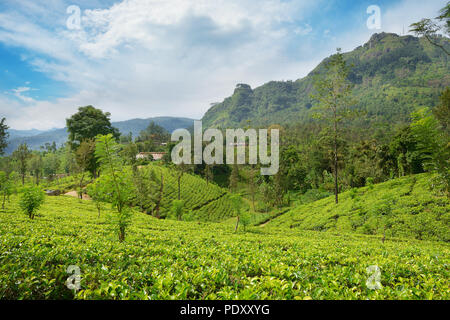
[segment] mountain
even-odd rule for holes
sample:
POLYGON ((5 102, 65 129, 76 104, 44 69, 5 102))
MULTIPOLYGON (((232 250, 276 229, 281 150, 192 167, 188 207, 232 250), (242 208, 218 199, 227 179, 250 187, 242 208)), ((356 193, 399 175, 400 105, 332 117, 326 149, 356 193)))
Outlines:
MULTIPOLYGON (((373 35, 367 43, 344 55, 344 59, 353 66, 349 79, 355 85, 353 93, 358 102, 358 107, 366 112, 365 118, 359 120, 362 125, 377 122, 399 123, 407 121, 411 111, 424 106, 432 107, 437 103, 439 95, 443 88, 450 85, 449 58, 442 50, 430 44, 426 39, 389 33, 380 33, 373 35)), ((210 108, 202 118, 204 127, 239 127, 246 126, 249 119, 254 126, 309 121, 313 102, 310 97, 313 87, 314 76, 323 72, 329 57, 320 63, 315 69, 304 78, 294 81, 272 81, 254 89, 246 84, 238 84, 232 96, 210 108)), ((450 49, 449 38, 436 37, 436 41, 450 49)))
POLYGON ((9 138, 12 139, 20 137, 28 137, 37 135, 44 132, 44 131, 39 130, 35 129, 27 130, 20 130, 10 129, 8 130, 9 136, 9 138))
MULTIPOLYGON (((55 142, 57 146, 60 146, 67 141, 68 133, 66 128, 60 128, 47 131, 31 130, 16 130, 12 129, 8 130, 10 135, 7 148, 4 153, 9 154, 21 144, 26 143, 31 149, 36 150, 47 143, 51 143, 55 142)), ((125 135, 131 132, 133 137, 137 137, 141 131, 145 129, 149 124, 152 121, 164 128, 169 132, 171 132, 179 128, 190 128, 193 124, 194 119, 175 117, 152 117, 154 118, 140 119, 134 119, 111 123, 114 127, 118 128, 121 133, 125 135)))

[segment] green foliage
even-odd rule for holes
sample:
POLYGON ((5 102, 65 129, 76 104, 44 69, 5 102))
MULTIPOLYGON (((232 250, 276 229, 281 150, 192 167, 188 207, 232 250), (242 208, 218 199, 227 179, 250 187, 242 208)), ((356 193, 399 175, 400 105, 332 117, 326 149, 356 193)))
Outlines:
POLYGON ((438 120, 433 116, 430 110, 426 109, 422 109, 412 114, 413 121, 411 125, 411 130, 417 139, 419 148, 426 157, 424 164, 426 170, 437 172, 440 183, 447 194, 450 195, 450 147, 449 138, 440 127, 438 120))
POLYGON ((178 220, 182 220, 184 209, 184 201, 182 200, 174 200, 172 203, 172 215, 178 220))
POLYGON ((242 198, 238 195, 232 195, 230 198, 232 205, 233 210, 235 215, 238 216, 241 214, 241 211, 243 207, 243 202, 242 198))
POLYGON ((338 143, 341 138, 342 124, 343 121, 352 117, 353 113, 351 109, 356 103, 351 96, 351 92, 353 85, 348 79, 350 70, 345 61, 340 49, 338 49, 336 54, 331 57, 325 66, 326 72, 315 77, 314 86, 316 92, 312 95, 312 99, 318 102, 318 106, 312 109, 319 112, 313 115, 317 118, 326 121, 328 130, 323 131, 329 133, 327 138, 332 142, 332 146, 333 154, 332 159, 333 163, 335 203, 338 203, 339 186, 338 185, 338 155, 340 144, 338 143))
POLYGON ((27 172, 28 168, 28 161, 31 156, 31 152, 26 144, 22 144, 13 152, 12 157, 17 161, 18 165, 18 169, 20 174, 22 178, 22 185, 24 185, 25 181, 25 176, 27 172))
POLYGON ((131 216, 132 212, 128 206, 131 200, 133 193, 133 184, 130 176, 125 173, 122 169, 123 161, 119 155, 119 147, 112 134, 110 134, 97 136, 95 154, 99 161, 102 174, 98 181, 103 185, 102 189, 106 192, 107 200, 116 208, 117 212, 112 221, 116 225, 120 242, 125 241, 125 232, 131 221, 131 216))
POLYGON ((232 191, 236 191, 237 186, 239 181, 239 171, 237 163, 233 164, 231 174, 229 180, 229 189, 232 191))
POLYGON ((77 113, 66 119, 67 132, 69 133, 68 140, 73 149, 77 149, 80 144, 83 140, 92 139, 96 138, 97 135, 104 135, 111 134, 116 139, 118 139, 120 134, 118 130, 112 126, 109 118, 111 113, 103 113, 102 110, 94 108, 92 105, 79 108, 77 113))
POLYGON ((98 215, 100 218, 100 215, 103 205, 104 202, 108 201, 108 189, 106 184, 101 180, 97 180, 92 183, 88 185, 86 189, 87 193, 92 200, 95 204, 98 211, 98 215))
POLYGON ((332 194, 331 193, 327 191, 318 189, 310 189, 305 192, 305 193, 301 195, 300 199, 300 203, 302 203, 303 204, 312 202, 328 197, 332 194))
POLYGON ((423 36, 433 45, 439 48, 449 56, 450 56, 450 50, 447 50, 446 47, 440 44, 435 39, 436 34, 441 31, 445 34, 450 35, 450 1, 445 7, 440 10, 440 15, 434 20, 425 18, 418 22, 414 23, 410 25, 410 31, 414 32, 417 36, 423 36), (442 26, 438 23, 443 21, 446 23, 442 26))
POLYGON ((41 155, 39 154, 36 154, 32 155, 29 161, 29 167, 35 179, 35 182, 38 186, 42 175, 43 171, 43 160, 41 155))
POLYGON ((239 221, 244 227, 244 231, 246 231, 247 227, 251 224, 252 218, 251 213, 247 211, 245 211, 240 215, 240 219, 239 221))
MULTIPOLYGON (((448 68, 448 57, 441 49, 431 45, 425 39, 386 33, 373 34, 368 42, 352 51, 343 54, 347 63, 354 66, 348 76, 354 87, 353 96, 358 102, 356 109, 366 114, 353 121, 353 125, 362 128, 375 128, 383 123, 393 125, 407 122, 410 113, 420 107, 434 107, 442 89, 450 84, 448 68)), ((306 77, 295 81, 272 81, 252 90, 249 86, 236 88, 233 95, 222 102, 214 105, 207 111, 202 120, 204 127, 236 128, 245 126, 249 119, 253 126, 265 126, 276 123, 283 124, 298 122, 302 125, 310 124, 312 102, 310 97, 314 76, 325 71, 325 65, 329 61, 328 57, 306 77)), ((436 36, 435 42, 450 50, 448 39, 436 36)))
POLYGON ((75 152, 75 158, 79 169, 82 173, 85 171, 89 171, 93 177, 96 177, 99 164, 98 165, 95 155, 96 145, 94 139, 86 139, 82 141, 78 147, 75 152))
POLYGON ((23 188, 20 199, 19 205, 23 212, 28 215, 30 219, 34 219, 36 212, 45 200, 45 195, 43 191, 37 186, 28 186, 23 188))
POLYGON ((408 300, 427 299, 448 300, 450 296, 447 266, 450 252, 448 243, 405 239, 391 239, 382 244, 377 237, 361 235, 339 235, 285 228, 271 230, 264 228, 245 233, 233 233, 226 224, 161 220, 136 212, 127 234, 128 241, 120 243, 107 231, 106 216, 113 213, 111 209, 98 220, 95 204, 88 201, 80 202, 70 197, 49 197, 41 209, 46 218, 32 221, 17 213, 18 208, 15 196, 9 210, 0 210, 0 299, 117 299, 172 300, 177 299, 210 300, 259 299, 266 300, 289 299, 408 300), (81 273, 81 289, 75 293, 64 285, 69 275, 66 271, 69 265, 78 265, 81 273), (381 270, 381 290, 371 290, 366 287, 367 274, 366 270, 369 265, 377 265, 381 270))
POLYGON ((136 139, 137 148, 140 152, 144 152, 161 151, 165 149, 160 145, 163 143, 167 143, 170 139, 170 134, 161 126, 152 121, 151 121, 145 130, 141 131, 139 135, 136 139))
POLYGON ((336 206, 331 196, 314 202, 297 206, 279 217, 274 219, 268 224, 268 228, 285 227, 301 230, 308 230, 379 235, 386 233, 387 237, 396 237, 450 241, 450 203, 447 197, 436 193, 430 190, 434 176, 430 174, 422 174, 413 176, 409 176, 374 185, 370 187, 359 188, 342 193, 340 203, 336 206))
POLYGON ((154 169, 149 166, 142 168, 133 170, 133 180, 135 191, 135 196, 133 202, 133 204, 138 206, 143 212, 150 214, 154 214, 159 217, 158 207, 162 201, 160 193, 161 184, 161 180, 154 169))

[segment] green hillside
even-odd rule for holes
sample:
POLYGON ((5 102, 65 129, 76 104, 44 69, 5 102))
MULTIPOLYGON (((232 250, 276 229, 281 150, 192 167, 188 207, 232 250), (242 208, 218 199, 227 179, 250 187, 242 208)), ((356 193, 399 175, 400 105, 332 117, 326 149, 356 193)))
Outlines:
MULTIPOLYGON (((234 215, 231 204, 230 195, 228 191, 212 183, 207 184, 205 180, 195 175, 189 174, 184 174, 182 178, 181 191, 181 200, 185 201, 185 212, 192 211, 193 219, 201 221, 221 221, 234 215)), ((178 195, 178 189, 177 178, 175 170, 166 167, 155 165, 148 165, 155 170, 159 177, 163 172, 164 180, 164 194, 161 206, 161 212, 162 216, 167 216, 171 209, 172 201, 177 199, 178 195)))
MULTIPOLYGON (((425 39, 411 36, 399 36, 395 34, 381 33, 374 34, 368 42, 352 51, 344 54, 344 58, 354 66, 348 79, 355 85, 353 92, 358 101, 358 107, 366 112, 366 116, 359 120, 360 125, 377 122, 389 122, 390 124, 407 121, 410 113, 420 107, 434 107, 438 97, 444 87, 450 85, 450 77, 449 58, 444 52, 428 43, 425 39)), ((296 122, 305 122, 310 121, 310 110, 314 103, 310 98, 313 83, 314 75, 321 72, 328 59, 326 59, 306 77, 295 81, 273 81, 254 89, 245 84, 238 84, 232 96, 209 109, 203 117, 204 126, 225 127, 235 127, 247 125, 247 120, 251 120, 252 125, 282 124, 296 122)), ((450 43, 448 39, 442 37, 436 40, 450 49, 450 43)))
POLYGON ((309 231, 298 232, 288 228, 274 232, 255 227, 246 233, 234 233, 234 227, 226 224, 159 220, 134 211, 126 242, 119 243, 110 223, 109 215, 115 215, 107 208, 98 218, 95 206, 91 201, 81 201, 67 196, 49 197, 33 221, 21 212, 15 195, 4 210, 0 209, 0 298, 6 299, 254 299, 449 299, 448 273, 449 245, 442 242, 407 240, 391 240, 382 244, 378 237, 352 235, 340 236, 309 231), (81 277, 80 290, 75 293, 66 287, 68 265, 79 266, 81 277), (383 288, 376 290, 368 289, 366 282, 370 275, 366 268, 376 264, 381 270, 380 282, 383 288))
POLYGON ((386 237, 393 237, 423 239, 430 239, 450 241, 450 202, 448 197, 434 194, 430 187, 432 176, 428 174, 409 176, 374 185, 345 192, 340 195, 340 202, 336 206, 333 196, 314 202, 297 206, 285 214, 273 220, 268 224, 266 228, 288 228, 292 230, 304 230, 327 231, 335 233, 352 233, 376 235, 381 235, 385 233, 386 237))
MULTIPOLYGON (((181 184, 181 198, 184 202, 184 213, 186 214, 192 211, 191 219, 202 221, 220 221, 228 218, 234 215, 231 204, 230 195, 227 189, 222 188, 212 183, 207 184, 205 180, 196 175, 186 173, 182 175, 181 184)), ((172 207, 172 202, 178 198, 178 186, 177 173, 175 169, 155 164, 150 164, 142 167, 140 170, 154 170, 156 177, 160 178, 163 174, 163 197, 161 203, 160 212, 162 218, 166 217, 170 214, 172 207)), ((75 176, 69 176, 64 178, 51 181, 43 181, 42 186, 45 189, 58 190, 62 193, 66 193, 72 190, 77 190, 78 183, 79 179, 75 176)), ((129 166, 123 169, 131 176, 133 172, 129 166)), ((89 184, 91 182, 85 181, 89 184)))

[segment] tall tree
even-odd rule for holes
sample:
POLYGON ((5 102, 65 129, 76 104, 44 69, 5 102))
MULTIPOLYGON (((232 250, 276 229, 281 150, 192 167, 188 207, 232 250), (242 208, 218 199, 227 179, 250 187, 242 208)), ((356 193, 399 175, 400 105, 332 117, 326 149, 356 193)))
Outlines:
POLYGON ((84 139, 81 143, 75 154, 79 166, 85 170, 89 171, 94 178, 96 178, 98 174, 98 169, 99 165, 97 160, 95 156, 95 150, 96 148, 94 139, 84 139), (83 165, 80 163, 83 162, 83 165))
POLYGON ((257 186, 257 180, 256 182, 257 176, 257 171, 255 168, 251 167, 249 171, 248 181, 248 185, 249 191, 251 198, 253 211, 255 211, 255 198, 257 186))
POLYGON ((4 150, 7 146, 7 140, 9 136, 8 129, 10 128, 6 125, 5 121, 7 120, 5 118, 1 118, 3 119, 0 122, 0 155, 2 155, 4 154, 4 150))
POLYGON ((154 212, 158 202, 159 197, 160 181, 152 167, 147 166, 143 168, 134 170, 133 173, 133 182, 134 186, 136 203, 140 208, 144 212, 148 214, 153 214, 159 218, 159 212, 154 212))
POLYGON ((18 170, 22 178, 22 185, 26 184, 25 183, 25 177, 27 172, 28 166, 28 160, 31 156, 31 152, 26 143, 23 143, 13 152, 12 157, 17 161, 18 165, 18 170))
POLYGON ((438 174, 438 180, 449 197, 450 195, 450 145, 448 137, 441 128, 438 120, 433 115, 429 109, 425 108, 411 114, 413 121, 411 125, 412 133, 417 137, 419 149, 425 154, 424 168, 430 171, 436 171, 438 174))
POLYGON ((432 110, 433 113, 442 126, 442 127, 448 138, 450 135, 450 87, 447 87, 443 92, 440 97, 440 104, 434 108, 432 110))
POLYGON ((234 192, 237 188, 239 179, 239 172, 238 165, 235 163, 234 162, 229 180, 229 189, 234 192))
POLYGON ((418 36, 424 36, 428 42, 435 46, 439 48, 448 55, 450 55, 450 51, 442 44, 438 40, 435 36, 440 31, 447 35, 450 35, 450 2, 448 2, 446 6, 440 10, 440 15, 434 19, 423 19, 418 22, 414 23, 410 25, 410 31, 414 32, 418 36), (439 22, 444 22, 444 25, 440 25, 439 22))
POLYGON ((30 169, 32 173, 35 178, 35 181, 36 185, 39 185, 40 177, 42 173, 43 167, 43 162, 41 154, 33 154, 30 160, 29 166, 30 164, 30 169))
POLYGON ((237 221, 236 219, 235 232, 237 232, 239 224, 242 211, 243 203, 243 202, 242 198, 238 195, 232 195, 230 198, 232 209, 236 215, 237 221))
POLYGON ((206 181, 207 187, 209 183, 209 181, 213 180, 214 177, 212 169, 213 165, 205 164, 204 173, 204 174, 206 181))
POLYGON ((332 56, 325 67, 325 73, 319 75, 315 80, 314 86, 316 93, 311 96, 320 104, 313 109, 318 111, 315 115, 316 118, 325 120, 331 129, 333 149, 334 176, 335 184, 334 188, 336 205, 338 202, 338 195, 339 191, 338 180, 338 143, 341 133, 339 129, 343 120, 351 117, 352 113, 350 107, 356 103, 352 99, 351 95, 353 84, 348 80, 349 68, 346 63, 339 47, 337 53, 332 56))
POLYGON ((66 120, 66 124, 69 135, 68 137, 69 143, 73 149, 77 149, 83 140, 90 139, 95 139, 97 135, 103 135, 112 134, 113 138, 117 140, 120 136, 119 130, 111 125, 109 112, 104 113, 102 110, 94 108, 93 106, 79 107, 77 114, 76 113, 66 120))
POLYGON ((151 121, 145 130, 141 131, 137 139, 138 142, 146 141, 149 140, 154 141, 157 143, 165 142, 170 139, 170 134, 162 127, 156 124, 155 122, 151 121))
POLYGON ((76 160, 79 170, 79 184, 78 195, 82 200, 82 189, 86 171, 94 168, 94 172, 93 176, 96 177, 95 173, 97 169, 97 162, 95 156, 95 149, 96 151, 95 141, 90 139, 82 141, 76 152, 75 157, 76 155, 76 160))
POLYGON ((182 163, 176 166, 177 172, 178 191, 178 200, 181 200, 181 184, 183 175, 188 172, 192 170, 192 165, 182 163))
POLYGON ((107 135, 99 135, 96 140, 96 147, 95 156, 99 159, 102 171, 102 175, 99 179, 104 186, 107 198, 113 205, 116 209, 117 212, 115 222, 118 230, 119 240, 122 243, 125 239, 125 235, 126 229, 131 222, 132 211, 129 207, 130 202, 134 192, 133 183, 129 175, 124 172, 123 167, 124 162, 119 155, 119 146, 111 133, 107 135))

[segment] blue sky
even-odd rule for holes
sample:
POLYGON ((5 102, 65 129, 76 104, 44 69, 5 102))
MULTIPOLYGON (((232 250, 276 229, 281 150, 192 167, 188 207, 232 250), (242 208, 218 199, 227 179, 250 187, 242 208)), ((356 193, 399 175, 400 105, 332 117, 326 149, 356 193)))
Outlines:
POLYGON ((303 77, 339 46, 348 51, 364 43, 377 31, 402 33, 410 24, 424 17, 433 17, 446 4, 445 0, 420 1, 416 0, 369 1, 319 0, 177 0, 70 1, 58 0, 35 1, 31 0, 3 0, 0 5, 0 117, 6 116, 8 125, 16 129, 47 129, 65 126, 65 120, 81 106, 91 104, 111 113, 113 121, 166 115, 201 118, 211 103, 221 101, 232 93, 236 83, 247 83, 255 87, 271 80, 293 80, 303 77), (366 22, 369 16, 366 11, 370 5, 377 5, 381 11, 381 29, 368 29, 366 22), (80 8, 80 29, 69 29, 67 8, 73 4, 80 8))

